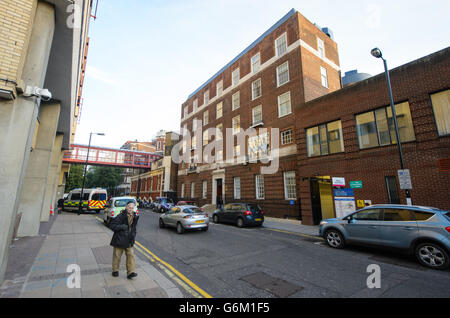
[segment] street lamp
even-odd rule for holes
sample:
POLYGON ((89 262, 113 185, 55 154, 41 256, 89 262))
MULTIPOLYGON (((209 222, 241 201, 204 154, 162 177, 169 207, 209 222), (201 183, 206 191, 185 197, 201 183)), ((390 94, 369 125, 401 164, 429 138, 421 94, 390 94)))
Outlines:
MULTIPOLYGON (((386 59, 384 58, 380 49, 379 48, 375 48, 371 50, 371 55, 376 58, 380 58, 383 60, 385 72, 386 79, 389 93, 391 108, 393 119, 396 134, 396 138, 398 149, 400 159, 401 169, 404 170, 405 168, 403 155, 398 126, 397 118, 395 109, 393 96, 389 72, 386 59)), ((407 204, 410 205, 412 204, 410 192, 407 188, 406 191, 406 196, 407 204)))
POLYGON ((78 210, 78 215, 80 215, 82 210, 82 204, 84 193, 84 189, 86 173, 88 163, 90 148, 92 135, 106 136, 105 135, 104 133, 92 133, 91 131, 89 141, 87 154, 84 171, 82 185, 78 210))

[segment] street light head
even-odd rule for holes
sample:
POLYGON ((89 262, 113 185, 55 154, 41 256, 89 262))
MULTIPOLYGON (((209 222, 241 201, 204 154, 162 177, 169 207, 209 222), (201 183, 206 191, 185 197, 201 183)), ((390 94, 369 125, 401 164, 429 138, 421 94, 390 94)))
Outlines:
POLYGON ((382 57, 382 53, 380 49, 379 48, 375 48, 371 50, 372 57, 373 56, 377 58, 381 58, 382 57))
POLYGON ((97 135, 101 136, 105 136, 105 134, 103 133, 97 133, 97 135))

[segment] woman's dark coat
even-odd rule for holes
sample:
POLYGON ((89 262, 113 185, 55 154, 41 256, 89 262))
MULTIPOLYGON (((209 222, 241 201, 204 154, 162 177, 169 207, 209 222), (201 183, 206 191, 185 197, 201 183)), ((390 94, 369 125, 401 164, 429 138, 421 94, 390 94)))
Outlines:
POLYGON ((112 219, 109 226, 114 232, 110 245, 114 247, 121 248, 126 248, 133 247, 135 242, 136 232, 136 228, 139 218, 134 212, 133 222, 130 230, 128 219, 128 215, 125 209, 121 214, 119 214, 116 218, 112 219))

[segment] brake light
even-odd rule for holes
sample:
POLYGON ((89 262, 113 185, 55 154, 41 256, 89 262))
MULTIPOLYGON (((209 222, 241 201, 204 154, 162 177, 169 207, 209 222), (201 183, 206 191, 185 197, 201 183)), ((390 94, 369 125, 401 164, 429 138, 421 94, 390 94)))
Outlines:
POLYGON ((136 215, 139 215, 139 210, 136 210, 136 215))
POLYGON ((245 215, 247 216, 248 215, 252 215, 252 212, 250 211, 245 211, 245 215))
POLYGON ((450 232, 450 227, 447 227, 446 229, 449 234, 450 232))
POLYGON ((114 217, 114 210, 111 210, 111 216, 114 217))
POLYGON ((263 215, 263 210, 261 210, 261 214, 263 215))

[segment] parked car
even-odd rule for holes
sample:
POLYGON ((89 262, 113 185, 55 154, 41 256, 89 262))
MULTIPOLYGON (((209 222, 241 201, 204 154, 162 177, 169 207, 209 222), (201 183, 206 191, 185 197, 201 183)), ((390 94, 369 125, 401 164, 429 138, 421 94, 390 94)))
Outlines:
POLYGON ((202 211, 202 209, 196 206, 188 205, 178 206, 172 208, 168 211, 160 216, 159 221, 159 228, 171 227, 175 227, 178 234, 182 234, 187 230, 201 229, 203 231, 207 231, 209 227, 209 218, 208 214, 202 211))
POLYGON ((342 218, 336 218, 324 220, 320 223, 319 233, 331 248, 342 249, 347 244, 355 243, 357 244, 374 245, 404 250, 414 255, 422 265, 437 269, 444 269, 449 267, 450 241, 450 212, 429 207, 398 205, 374 205, 357 211, 342 218))
POLYGON ((165 197, 157 197, 157 198, 154 202, 153 211, 155 211, 159 213, 163 213, 169 211, 174 205, 173 201, 169 198, 165 197))
POLYGON ((109 224, 113 218, 117 217, 123 210, 125 210, 126 206, 130 201, 134 202, 135 206, 134 211, 137 215, 139 215, 139 211, 137 205, 137 201, 135 197, 131 197, 125 196, 127 197, 114 197, 109 200, 105 209, 104 218, 104 222, 106 225, 110 225, 109 224))
MULTIPOLYGON (((85 211, 90 212, 92 211, 98 214, 104 209, 107 202, 107 190, 100 188, 94 188, 92 189, 83 189, 83 197, 81 205, 82 205, 82 211, 85 212, 85 211)), ((64 205, 63 210, 75 212, 79 210, 82 189, 74 189, 69 192, 67 196, 64 200, 64 205)))
POLYGON ((243 203, 231 203, 225 205, 223 209, 218 209, 213 212, 213 223, 228 223, 235 224, 239 227, 250 226, 262 226, 264 221, 263 210, 259 206, 255 204, 243 203))
POLYGON ((196 202, 192 201, 180 201, 175 205, 177 206, 181 206, 188 205, 197 206, 196 202))

